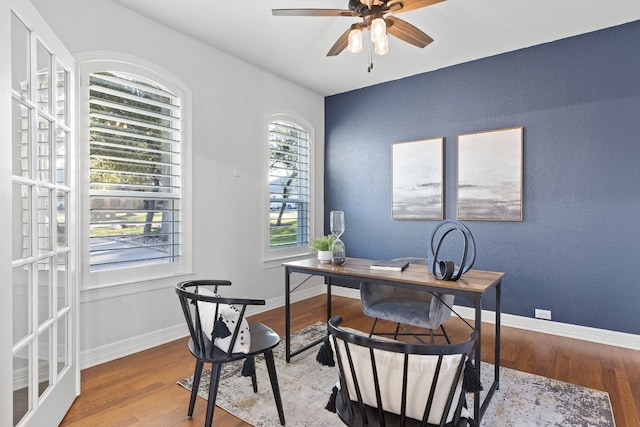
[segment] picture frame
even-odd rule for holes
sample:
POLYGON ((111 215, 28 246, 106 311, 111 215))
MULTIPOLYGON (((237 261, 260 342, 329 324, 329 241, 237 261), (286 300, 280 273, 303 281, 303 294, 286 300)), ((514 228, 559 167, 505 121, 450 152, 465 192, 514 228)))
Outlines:
POLYGON ((444 137, 437 137, 428 139, 396 143, 392 144, 392 218, 402 220, 442 220, 444 211, 443 203, 444 189, 444 137))
POLYGON ((523 127, 508 128, 458 135, 457 184, 457 220, 508 221, 523 221, 523 127))

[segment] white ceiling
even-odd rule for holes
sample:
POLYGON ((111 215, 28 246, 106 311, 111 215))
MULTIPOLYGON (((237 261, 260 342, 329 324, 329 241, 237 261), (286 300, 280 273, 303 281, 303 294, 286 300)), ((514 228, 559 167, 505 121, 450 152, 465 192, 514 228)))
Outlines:
POLYGON ((346 17, 308 17, 272 16, 271 8, 310 8, 347 9, 347 0, 111 0, 125 7, 254 65, 324 95, 331 95, 514 50, 633 21, 640 20, 640 0, 448 0, 431 6, 402 13, 398 17, 416 26, 436 40, 422 50, 390 36, 389 55, 373 58, 374 70, 367 72, 369 53, 364 49, 359 55, 345 51, 334 57, 327 57, 326 53, 341 34, 360 18, 346 17))

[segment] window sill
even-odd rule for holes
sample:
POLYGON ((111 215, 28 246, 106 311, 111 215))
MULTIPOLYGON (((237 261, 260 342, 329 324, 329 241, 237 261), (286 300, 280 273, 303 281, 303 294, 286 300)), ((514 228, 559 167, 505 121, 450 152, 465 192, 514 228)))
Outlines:
POLYGON ((308 252, 300 254, 280 257, 278 258, 274 258, 263 260, 262 265, 262 269, 265 270, 277 268, 282 266, 282 263, 286 262, 299 260, 309 258, 316 255, 312 252, 308 252))

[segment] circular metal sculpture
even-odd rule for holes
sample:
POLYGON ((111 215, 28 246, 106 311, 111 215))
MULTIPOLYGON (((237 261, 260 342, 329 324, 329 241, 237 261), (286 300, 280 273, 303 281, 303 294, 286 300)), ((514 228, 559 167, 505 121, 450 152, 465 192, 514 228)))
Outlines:
POLYGON ((446 220, 439 223, 431 233, 429 247, 429 252, 428 256, 430 261, 431 271, 435 278, 439 280, 457 280, 472 267, 475 260, 476 251, 475 242, 471 233, 465 225, 457 221, 451 220, 446 220), (452 236, 460 234, 462 237, 463 246, 459 266, 457 270, 454 261, 439 259, 440 251, 444 241, 447 236, 452 236))

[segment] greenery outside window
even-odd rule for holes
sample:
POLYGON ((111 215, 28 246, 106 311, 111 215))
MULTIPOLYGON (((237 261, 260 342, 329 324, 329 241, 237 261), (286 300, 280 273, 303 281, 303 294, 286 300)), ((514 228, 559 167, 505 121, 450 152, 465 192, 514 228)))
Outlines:
POLYGON ((268 222, 269 226, 267 258, 272 259, 296 255, 309 252, 308 246, 311 234, 311 174, 310 167, 312 163, 311 154, 311 128, 302 121, 286 115, 269 116, 267 127, 269 153, 268 182, 268 222))

